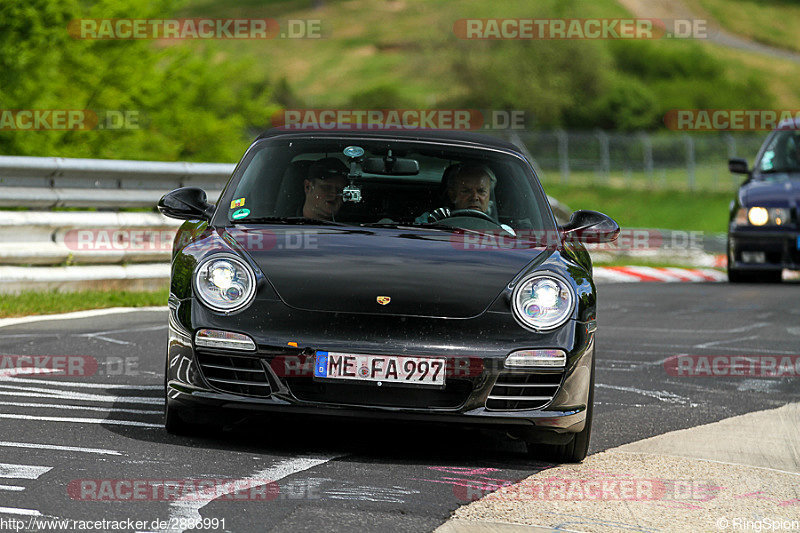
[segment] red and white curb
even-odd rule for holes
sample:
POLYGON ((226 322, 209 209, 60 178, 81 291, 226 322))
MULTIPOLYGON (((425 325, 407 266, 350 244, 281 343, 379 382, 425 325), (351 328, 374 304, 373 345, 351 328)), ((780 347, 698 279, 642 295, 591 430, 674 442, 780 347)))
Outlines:
POLYGON ((727 281, 726 273, 715 269, 707 268, 648 267, 644 266, 616 266, 612 267, 595 267, 593 276, 595 281, 604 282, 718 282, 727 281))

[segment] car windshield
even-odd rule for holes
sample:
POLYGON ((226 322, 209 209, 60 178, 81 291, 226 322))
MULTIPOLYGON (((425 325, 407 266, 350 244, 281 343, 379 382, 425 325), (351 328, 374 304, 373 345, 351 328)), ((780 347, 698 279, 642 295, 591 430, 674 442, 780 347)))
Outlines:
POLYGON ((279 138, 262 140, 249 151, 222 199, 230 224, 284 223, 317 223, 356 226, 413 226, 481 231, 550 230, 555 228, 546 200, 527 164, 518 157, 489 149, 457 147, 431 142, 351 139, 293 139, 279 138))
POLYGON ((776 133, 768 143, 757 166, 760 173, 765 174, 794 173, 800 173, 800 132, 793 130, 787 130, 776 133))

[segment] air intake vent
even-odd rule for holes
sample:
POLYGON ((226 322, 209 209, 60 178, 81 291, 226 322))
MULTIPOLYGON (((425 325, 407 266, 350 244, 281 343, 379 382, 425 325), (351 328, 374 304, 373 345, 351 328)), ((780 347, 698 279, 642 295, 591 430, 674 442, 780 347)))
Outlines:
POLYGON ((224 392, 242 395, 261 397, 268 397, 272 391, 260 359, 255 357, 226 355, 216 355, 205 353, 197 353, 196 355, 202 371, 205 378, 214 389, 224 392))
POLYGON ((558 390, 563 376, 563 372, 541 373, 532 373, 528 371, 502 371, 499 376, 486 401, 486 408, 490 410, 514 410, 537 409, 550 403, 558 390))

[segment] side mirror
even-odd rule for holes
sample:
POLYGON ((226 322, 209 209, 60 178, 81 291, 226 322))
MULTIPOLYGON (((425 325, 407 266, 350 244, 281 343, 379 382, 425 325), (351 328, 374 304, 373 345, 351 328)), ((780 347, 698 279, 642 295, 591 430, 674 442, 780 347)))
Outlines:
POLYGON ((730 173, 742 174, 749 174, 749 170, 747 160, 742 158, 733 158, 728 160, 728 166, 730 173))
POLYGON ((568 223, 559 228, 562 233, 567 240, 585 243, 603 243, 615 241, 620 231, 619 225, 611 218, 604 214, 595 211, 587 210, 579 210, 573 212, 568 223))
POLYGON ((187 220, 201 219, 204 220, 210 220, 214 212, 214 206, 208 203, 206 193, 201 189, 194 187, 184 187, 172 191, 163 196, 159 201, 157 206, 159 211, 164 215, 173 218, 187 220))

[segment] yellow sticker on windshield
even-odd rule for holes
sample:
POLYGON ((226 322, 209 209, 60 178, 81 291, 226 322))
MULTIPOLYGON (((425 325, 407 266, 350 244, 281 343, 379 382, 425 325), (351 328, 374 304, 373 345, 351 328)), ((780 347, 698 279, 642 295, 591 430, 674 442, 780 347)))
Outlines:
POLYGON ((234 209, 238 207, 243 207, 245 204, 245 198, 240 198, 238 199, 232 200, 230 205, 230 209, 234 209))

